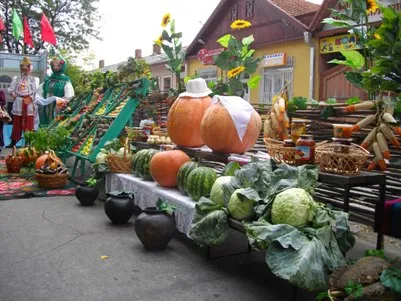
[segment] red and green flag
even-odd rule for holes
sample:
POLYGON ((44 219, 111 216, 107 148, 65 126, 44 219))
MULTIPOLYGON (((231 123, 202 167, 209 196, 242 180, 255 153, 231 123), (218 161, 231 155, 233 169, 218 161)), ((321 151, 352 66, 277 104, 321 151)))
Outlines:
POLYGON ((28 45, 33 48, 34 48, 33 40, 32 37, 28 22, 27 17, 24 16, 23 23, 24 40, 24 44, 27 45, 28 45))
POLYGON ((12 33, 15 39, 17 40, 22 36, 23 30, 23 26, 21 20, 18 15, 15 9, 13 9, 12 16, 12 33))

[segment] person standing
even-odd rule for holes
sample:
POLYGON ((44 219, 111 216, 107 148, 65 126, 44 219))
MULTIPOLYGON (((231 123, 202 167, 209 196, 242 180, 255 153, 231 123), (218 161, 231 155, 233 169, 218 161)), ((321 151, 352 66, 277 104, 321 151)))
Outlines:
POLYGON ((12 111, 13 116, 13 126, 11 138, 11 147, 16 145, 21 138, 23 131, 30 131, 34 130, 34 116, 37 114, 34 102, 35 98, 35 94, 39 86, 39 78, 37 77, 29 76, 32 70, 32 66, 29 57, 24 57, 20 64, 21 76, 15 76, 12 81, 8 89, 9 93, 14 99, 12 111))
MULTIPOLYGON (((4 121, 2 120, 0 120, 0 153, 4 146, 4 142, 3 129, 4 121)), ((0 107, 4 110, 5 110, 6 100, 6 96, 3 90, 0 90, 0 107)))

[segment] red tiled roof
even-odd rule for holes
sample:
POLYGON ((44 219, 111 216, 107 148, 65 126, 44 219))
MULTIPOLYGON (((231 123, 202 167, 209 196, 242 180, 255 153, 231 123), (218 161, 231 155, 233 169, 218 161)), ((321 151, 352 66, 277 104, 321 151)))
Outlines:
POLYGON ((306 14, 316 12, 320 9, 320 5, 316 4, 303 0, 268 0, 270 1, 278 6, 290 15, 294 17, 295 17, 306 14))

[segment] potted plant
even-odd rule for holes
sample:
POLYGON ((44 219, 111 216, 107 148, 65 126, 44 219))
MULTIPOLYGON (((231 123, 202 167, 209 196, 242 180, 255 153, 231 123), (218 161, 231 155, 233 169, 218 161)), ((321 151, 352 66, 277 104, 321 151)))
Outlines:
POLYGON ((92 177, 80 185, 77 186, 76 190, 75 195, 79 201, 83 206, 88 206, 93 205, 98 196, 99 192, 99 191, 96 185, 98 181, 94 178, 92 177))
POLYGON ((138 237, 146 249, 153 250, 160 250, 165 249, 174 235, 176 228, 176 223, 174 213, 176 207, 167 203, 165 200, 159 199, 156 207, 149 207, 145 208, 135 221, 135 231, 138 237))

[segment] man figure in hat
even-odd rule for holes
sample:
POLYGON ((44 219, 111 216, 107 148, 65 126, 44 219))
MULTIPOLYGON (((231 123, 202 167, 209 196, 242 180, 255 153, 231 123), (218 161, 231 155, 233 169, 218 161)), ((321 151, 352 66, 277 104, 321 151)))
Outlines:
POLYGON ((23 131, 29 131, 34 130, 34 117, 36 113, 34 104, 35 94, 39 86, 39 78, 37 77, 30 76, 32 69, 31 63, 28 57, 24 57, 20 64, 21 76, 15 76, 12 81, 8 89, 9 93, 14 99, 12 112, 13 116, 13 126, 11 138, 11 146, 15 146, 21 138, 23 131))
MULTIPOLYGON (((55 56, 51 61, 50 65, 53 72, 50 76, 46 78, 39 88, 38 91, 39 96, 45 99, 48 99, 53 96, 64 99, 68 101, 74 96, 74 89, 71 83, 69 76, 65 75, 65 72, 67 68, 67 63, 61 56, 55 56)), ((52 102, 44 106, 39 108, 40 125, 45 126, 49 125, 54 119, 56 115, 56 102, 52 102)))

